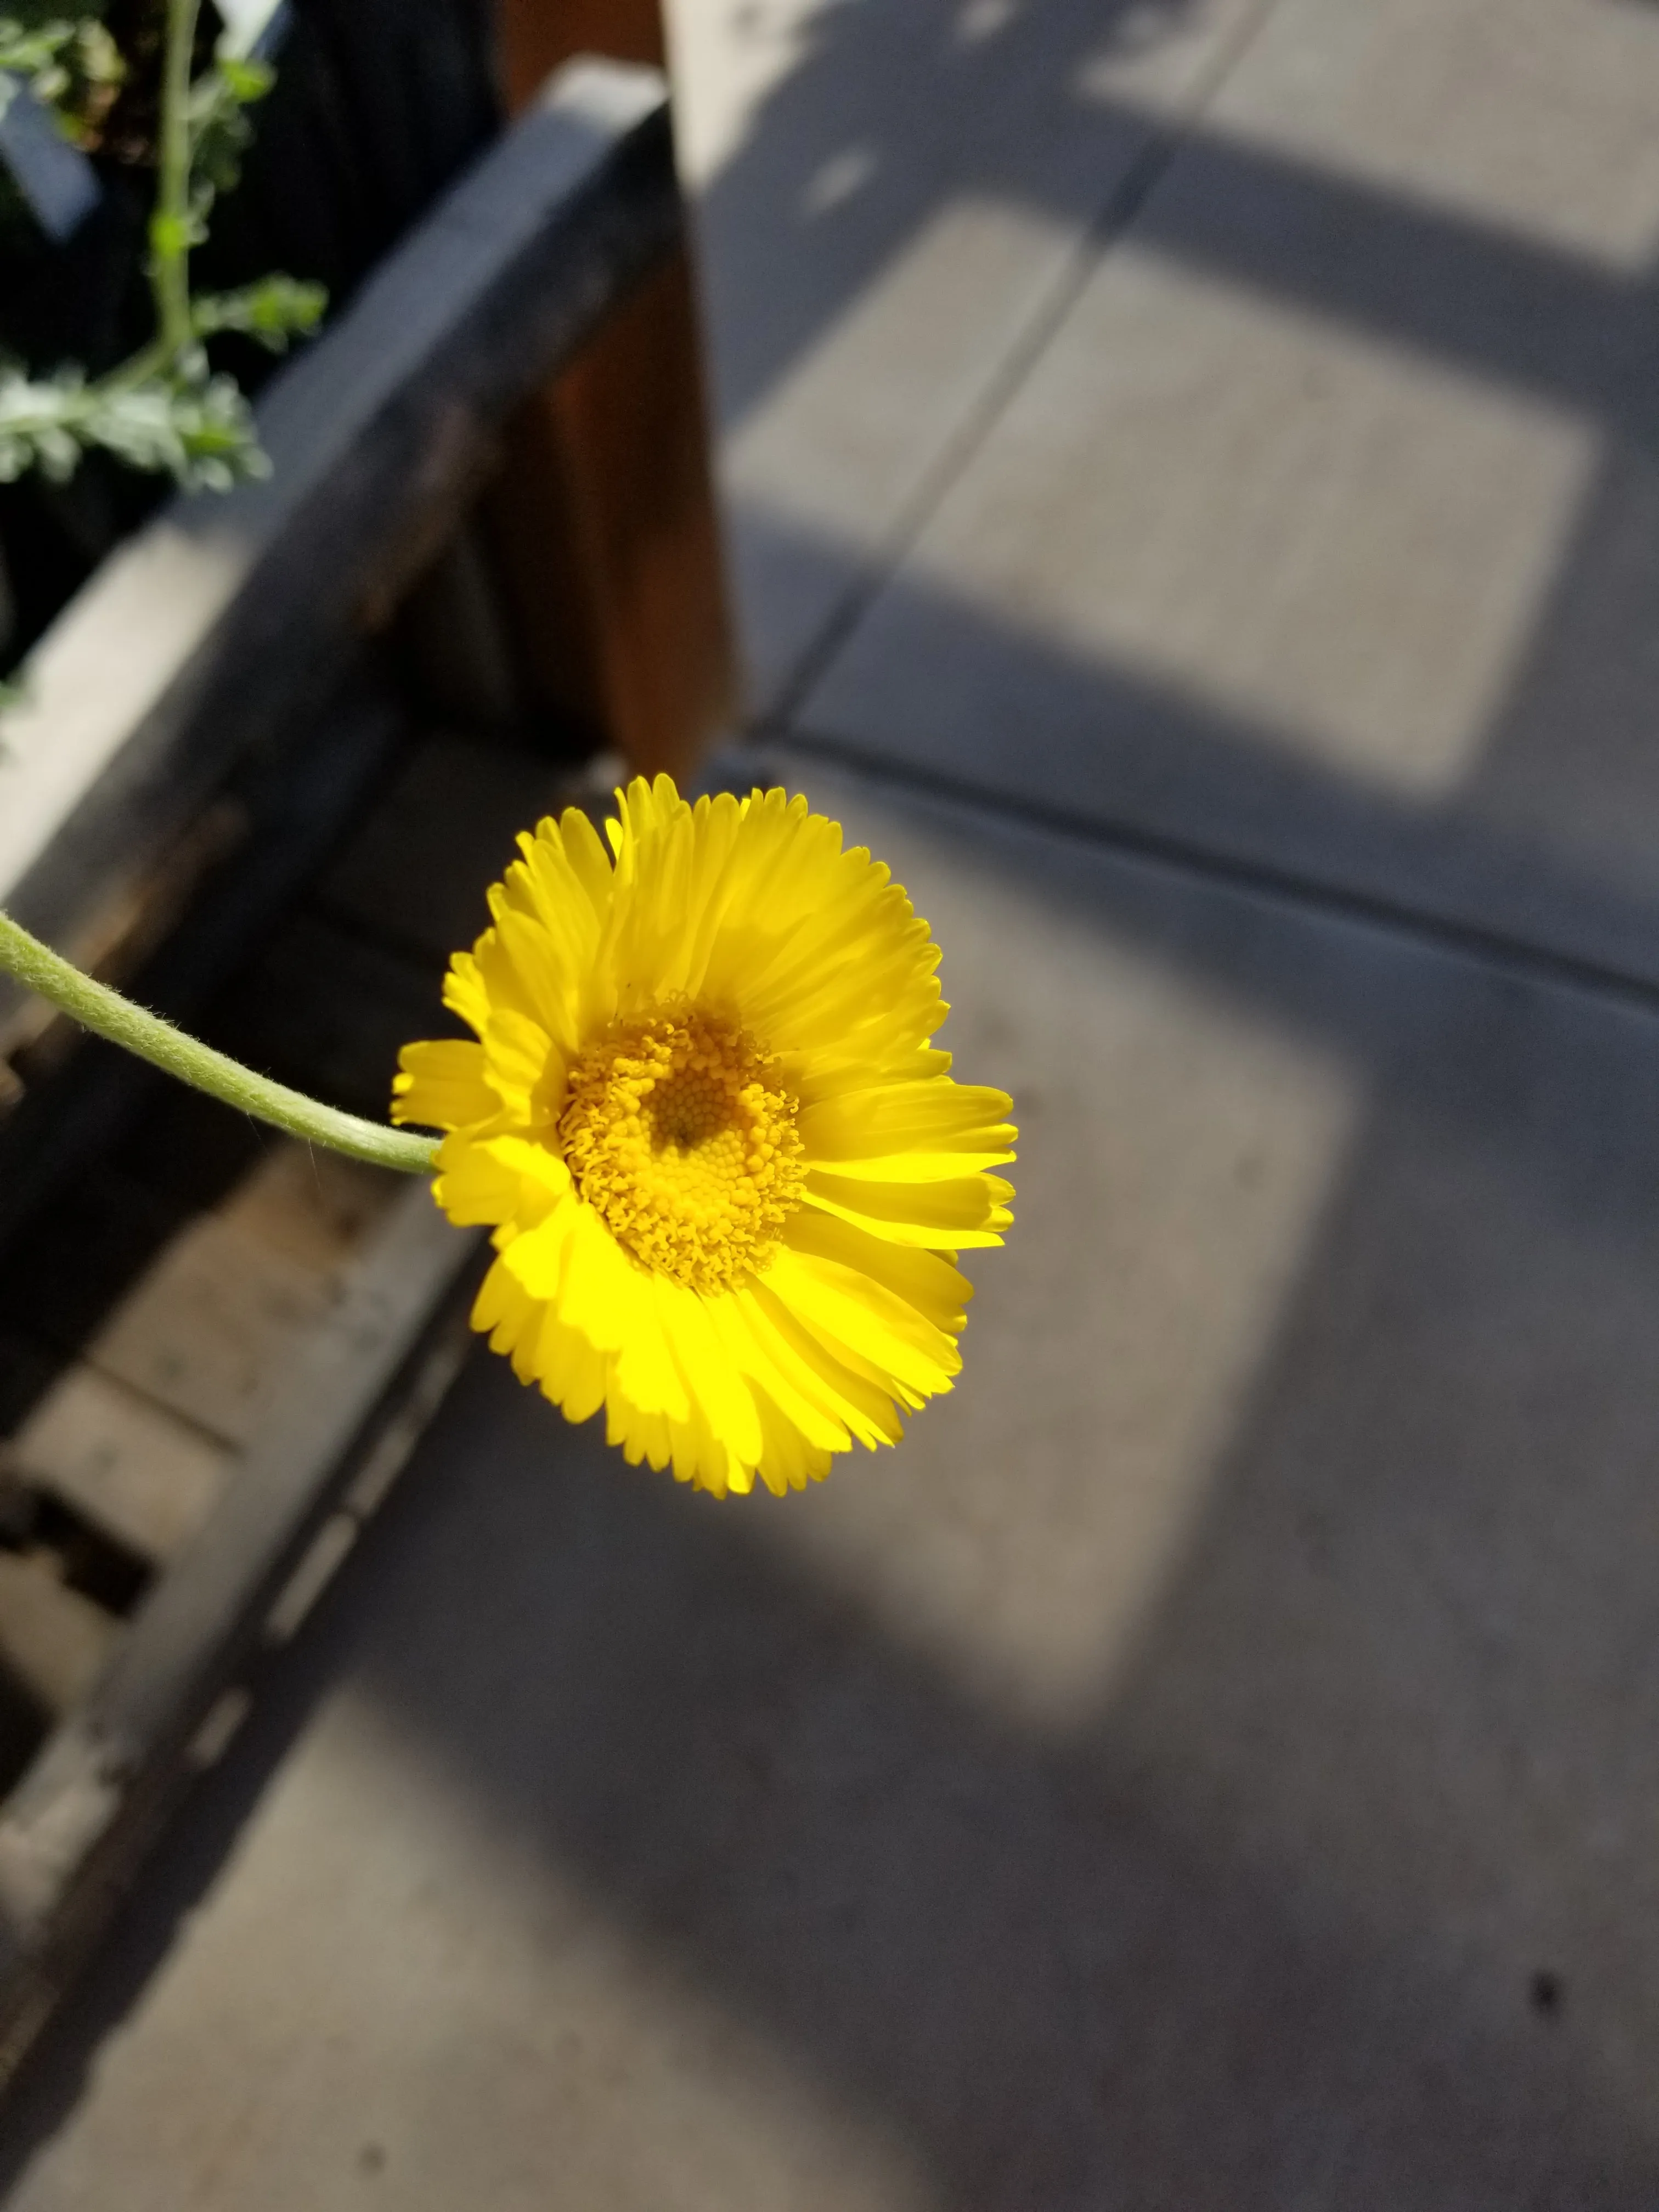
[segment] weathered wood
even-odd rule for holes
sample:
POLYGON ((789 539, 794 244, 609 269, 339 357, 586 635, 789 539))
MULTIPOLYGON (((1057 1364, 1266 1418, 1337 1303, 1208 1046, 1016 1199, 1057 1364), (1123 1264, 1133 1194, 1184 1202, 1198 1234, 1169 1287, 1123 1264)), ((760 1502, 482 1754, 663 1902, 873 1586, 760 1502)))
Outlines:
MULTIPOLYGON (((44 2003, 43 1984, 65 1947, 82 1942, 108 1905, 111 1881, 155 1817, 157 1801, 222 1687, 257 1644, 264 1620, 380 1436, 374 1415, 391 1393, 392 1425, 408 1421, 410 1389, 397 1386, 420 1354, 446 1297, 471 1275, 477 1243, 440 1217, 424 1186, 407 1184, 353 1270, 337 1308, 307 1340, 286 1374, 281 1414, 256 1439, 221 1504, 144 1602, 100 1681, 48 1744, 0 1812, 0 2023, 11 2022, 13 2051, 44 2003)), ((441 1380, 453 1373, 453 1353, 445 1339, 441 1380)))
POLYGON ((94 1340, 88 1352, 91 1365, 228 1443, 240 1445, 252 1435, 263 1410, 262 1399, 272 1361, 329 1307, 331 1275, 210 1216, 180 1234, 94 1340))
POLYGON ((538 86, 575 54, 594 54, 623 62, 665 69, 667 64, 666 32, 660 0, 496 0, 497 39, 504 92, 509 109, 520 110, 535 97, 538 86))
POLYGON ((44 1714, 55 1717, 68 1711, 91 1686, 120 1632, 119 1625, 100 1607, 58 1580, 47 1562, 0 1550, 0 1668, 28 1694, 44 1714))
MULTIPOLYGON (((0 1810, 0 2082, 44 2018, 161 1822, 234 1727, 273 1641, 292 1634, 381 1499, 464 1358, 478 1244, 441 1218, 423 1188, 283 1143, 249 1159, 234 1183, 198 1177, 176 1155, 191 1133, 165 1116, 136 1156, 142 1176, 159 1176, 159 1209, 203 1204, 111 1315, 94 1323, 70 1374, 81 1423, 25 1424, 12 1474, 10 1540, 40 1547, 31 1573, 80 1576, 85 1530, 100 1531, 156 1570, 136 1613, 118 1620, 131 1592, 99 1583, 111 1607, 107 1668, 62 1717, 0 1810), (74 1449, 90 1393, 118 1406, 98 1441, 115 1448, 100 1460, 74 1449), (179 1449, 184 1437, 210 1444, 221 1473, 210 1499, 179 1449), (146 1495, 131 1481, 135 1439, 155 1442, 146 1495), (32 1505, 41 1495, 65 1501, 74 1518, 32 1505)), ((267 990, 269 963, 243 969, 221 1011, 249 1016, 261 1052, 290 1048, 308 1085, 327 1072, 383 1085, 386 1060, 422 997, 435 1009, 440 946, 421 943, 420 890, 457 857, 416 834, 435 812, 476 854, 454 872, 466 880, 499 867, 498 842, 526 816, 581 795, 578 781, 551 782, 546 763, 463 744, 414 750, 382 826, 370 817, 322 881, 326 911, 298 912, 277 935, 295 965, 295 1023, 267 990)), ((0 1618, 0 1747, 20 1773, 44 1723, 40 1692, 49 1661, 67 1682, 61 1649, 24 1637, 33 1673, 9 1661, 0 1618)), ((124 1146, 108 1171, 128 1176, 135 1168, 124 1146)))
POLYGON ((173 1557, 205 1520, 224 1487, 233 1459, 229 1447, 123 1382, 82 1362, 72 1366, 55 1382, 11 1443, 8 1463, 14 1476, 72 1506, 82 1519, 140 1559, 156 1564, 173 1557))
POLYGON ((271 1379, 301 1335, 328 1313, 354 1252, 400 1188, 397 1178, 293 1142, 277 1145, 222 1207, 191 1223, 178 1234, 87 1346, 88 1365, 225 1443, 245 1446, 268 1414, 271 1379))
POLYGON ((184 499, 118 553, 42 641, 28 665, 29 702, 10 719, 0 771, 0 899, 31 927, 72 956, 241 754, 275 734, 336 676, 356 635, 383 623, 486 472, 498 426, 510 407, 574 350, 678 234, 681 216, 662 82, 653 74, 592 64, 568 69, 385 264, 336 326, 269 388, 258 411, 274 477, 223 499, 184 499))
MULTIPOLYGON (((650 774, 665 769, 684 781, 736 710, 736 675, 711 463, 696 289, 684 243, 557 379, 520 409, 507 435, 507 462, 488 495, 485 512, 518 634, 533 704, 650 774)), ((522 106, 549 71, 580 52, 663 67, 666 47, 659 0, 495 0, 504 86, 509 107, 522 106)))
POLYGON ((335 1153, 283 1139, 274 1144, 253 1171, 238 1183, 215 1211, 215 1218, 238 1235, 276 1254, 288 1255, 332 1281, 355 1257, 403 1184, 387 1172, 335 1153))

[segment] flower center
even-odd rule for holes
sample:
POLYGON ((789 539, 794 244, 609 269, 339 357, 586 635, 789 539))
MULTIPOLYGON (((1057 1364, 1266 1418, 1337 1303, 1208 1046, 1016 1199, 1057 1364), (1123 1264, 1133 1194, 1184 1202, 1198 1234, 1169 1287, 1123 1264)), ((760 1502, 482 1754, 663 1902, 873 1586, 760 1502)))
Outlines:
POLYGON ((716 1291, 765 1261, 799 1198, 802 1146, 794 1125, 798 1102, 781 1087, 776 1063, 736 1024, 716 1013, 692 1008, 622 1019, 574 1065, 559 1131, 577 1189, 624 1247, 645 1265, 700 1291, 716 1291))

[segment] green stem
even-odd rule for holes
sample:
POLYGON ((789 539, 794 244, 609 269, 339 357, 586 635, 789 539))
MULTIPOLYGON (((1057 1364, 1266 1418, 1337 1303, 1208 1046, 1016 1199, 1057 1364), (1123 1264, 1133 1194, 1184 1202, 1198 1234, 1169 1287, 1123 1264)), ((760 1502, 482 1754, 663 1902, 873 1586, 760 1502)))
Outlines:
POLYGON ((161 99, 159 179, 152 235, 151 278, 157 316, 159 341, 169 358, 179 355, 192 337, 188 278, 191 151, 189 108, 193 52, 200 0, 167 0, 167 36, 161 99))
POLYGON ((136 387, 167 368, 170 356, 168 349, 159 337, 151 341, 98 380, 91 389, 101 397, 109 398, 136 387))
POLYGON ((87 975, 0 911, 0 971, 8 972, 91 1030, 227 1104, 302 1139, 379 1166, 416 1174, 433 1173, 438 1140, 378 1125, 332 1109, 249 1070, 87 975))

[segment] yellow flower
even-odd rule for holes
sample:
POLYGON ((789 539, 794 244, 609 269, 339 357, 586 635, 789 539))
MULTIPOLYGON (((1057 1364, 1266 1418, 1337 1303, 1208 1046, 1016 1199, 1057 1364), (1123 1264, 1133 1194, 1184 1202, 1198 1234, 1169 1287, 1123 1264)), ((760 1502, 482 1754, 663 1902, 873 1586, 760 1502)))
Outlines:
POLYGON ((1011 1187, 986 1170, 1012 1158, 1006 1094, 951 1080, 949 1055, 928 1042, 945 1018, 929 927, 866 850, 842 851, 840 827, 779 790, 685 803, 664 775, 631 784, 607 828, 613 859, 580 811, 544 821, 489 896, 494 927, 451 963, 445 999, 478 1038, 410 1044, 395 1084, 393 1119, 446 1130, 435 1196, 456 1223, 493 1224, 498 1255, 478 1297, 473 1324, 574 1422, 605 1407, 609 1437, 627 1454, 714 1492, 801 1487, 850 1445, 896 1442, 906 1410, 951 1387, 969 1286, 953 1264, 959 1249, 1000 1243, 1011 1187))

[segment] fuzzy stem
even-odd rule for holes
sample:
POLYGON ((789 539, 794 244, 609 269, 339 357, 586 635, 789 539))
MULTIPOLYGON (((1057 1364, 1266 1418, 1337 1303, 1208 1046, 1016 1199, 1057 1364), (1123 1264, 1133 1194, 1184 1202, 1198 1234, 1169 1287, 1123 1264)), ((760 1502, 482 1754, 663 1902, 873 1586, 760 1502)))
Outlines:
POLYGON ((295 1135, 378 1166, 415 1174, 432 1174, 438 1140, 380 1126, 327 1106, 256 1073, 185 1033, 75 968, 0 910, 0 968, 91 1030, 215 1098, 295 1135))
POLYGON ((159 343, 167 357, 175 357, 190 343, 192 334, 189 292, 189 237, 191 154, 189 108, 193 53, 200 0, 167 0, 167 36, 161 99, 158 184, 152 244, 151 274, 157 317, 159 343))

